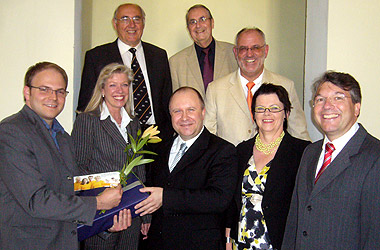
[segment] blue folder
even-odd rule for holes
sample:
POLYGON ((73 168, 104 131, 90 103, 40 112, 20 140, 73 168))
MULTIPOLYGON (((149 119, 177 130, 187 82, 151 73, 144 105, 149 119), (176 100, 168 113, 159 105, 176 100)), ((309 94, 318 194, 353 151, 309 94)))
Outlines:
MULTIPOLYGON (((146 193, 142 193, 138 190, 144 187, 134 174, 129 174, 127 182, 127 186, 122 188, 123 189, 123 193, 121 201, 119 205, 113 209, 107 210, 103 214, 99 209, 96 213, 92 226, 82 225, 84 224, 78 224, 77 228, 78 234, 78 240, 81 241, 86 239, 92 236, 102 232, 112 227, 113 223, 113 219, 114 215, 118 214, 121 210, 126 208, 131 210, 132 218, 136 217, 134 206, 138 203, 146 199, 149 195, 146 193)), ((77 191, 75 195, 82 196, 96 196, 106 188, 97 188, 95 189, 77 191)))

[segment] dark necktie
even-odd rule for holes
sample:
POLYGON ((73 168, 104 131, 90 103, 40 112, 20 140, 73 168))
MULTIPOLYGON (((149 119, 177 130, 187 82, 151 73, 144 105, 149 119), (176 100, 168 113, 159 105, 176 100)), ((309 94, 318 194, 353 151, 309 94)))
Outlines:
POLYGON ((325 152, 323 164, 317 175, 315 179, 315 183, 317 182, 321 175, 327 167, 331 162, 332 154, 335 149, 334 145, 331 143, 326 143, 325 148, 325 152))
POLYGON ((136 48, 130 48, 129 50, 132 54, 132 59, 131 68, 134 74, 133 87, 134 109, 136 115, 141 123, 144 124, 148 121, 149 117, 152 115, 150 102, 144 77, 140 66, 138 61, 136 57, 136 48))
POLYGON ((208 84, 213 81, 213 68, 210 62, 209 57, 209 52, 210 48, 207 48, 202 50, 202 52, 205 54, 203 68, 203 79, 205 90, 206 91, 208 84))

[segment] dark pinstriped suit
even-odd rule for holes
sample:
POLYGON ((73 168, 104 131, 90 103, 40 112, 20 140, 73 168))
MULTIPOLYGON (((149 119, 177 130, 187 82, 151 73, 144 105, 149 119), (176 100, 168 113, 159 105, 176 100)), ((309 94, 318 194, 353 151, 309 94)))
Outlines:
MULTIPOLYGON (((127 155, 124 151, 127 144, 116 126, 109 117, 104 120, 100 120, 100 115, 95 113, 81 113, 76 119, 72 133, 75 146, 76 161, 82 174, 89 174, 103 172, 115 171, 120 170, 127 159, 127 155)), ((133 221, 131 227, 126 230, 119 233, 113 233, 106 241, 97 235, 87 240, 85 244, 87 249, 113 249, 112 245, 118 245, 120 249, 137 249, 141 221, 140 217, 136 217, 133 221)), ((134 118, 127 127, 127 132, 135 138, 139 127, 138 119, 134 118)), ((144 183, 145 181, 145 166, 136 166, 133 170, 144 183)), ((148 217, 143 217, 144 222, 148 222, 148 217)))

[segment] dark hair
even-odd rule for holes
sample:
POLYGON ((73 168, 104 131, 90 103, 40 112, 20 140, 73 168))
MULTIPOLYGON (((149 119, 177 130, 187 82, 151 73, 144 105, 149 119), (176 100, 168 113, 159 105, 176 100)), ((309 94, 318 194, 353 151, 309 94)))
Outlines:
POLYGON ((258 32, 261 37, 263 38, 265 44, 266 42, 266 40, 265 35, 263 31, 257 27, 247 27, 242 29, 241 29, 237 34, 235 38, 235 46, 237 46, 237 42, 240 35, 245 32, 250 31, 254 31, 258 32))
MULTIPOLYGON (((263 95, 276 94, 281 103, 284 105, 284 110, 285 114, 289 115, 291 110, 291 104, 287 90, 283 87, 279 85, 275 85, 271 83, 263 83, 254 94, 252 100, 252 104, 251 111, 253 115, 255 112, 256 101, 258 97, 258 96, 263 95)), ((283 129, 286 130, 287 128, 287 118, 285 117, 283 124, 283 129)))
POLYGON ((349 74, 347 73, 331 71, 327 71, 319 78, 315 81, 312 87, 313 93, 313 99, 311 100, 314 100, 317 93, 322 84, 326 82, 329 82, 334 85, 346 91, 350 91, 349 92, 351 96, 351 99, 354 104, 359 103, 361 103, 361 97, 362 99, 361 93, 360 86, 356 79, 349 74))
POLYGON ((56 64, 51 62, 39 62, 34 65, 29 67, 25 75, 24 81, 24 85, 30 87, 33 79, 36 74, 47 69, 54 69, 59 73, 61 74, 66 84, 66 88, 67 88, 68 82, 68 78, 66 73, 65 70, 56 64))
POLYGON ((188 25, 188 20, 189 12, 194 9, 198 8, 202 8, 206 10, 208 13, 210 18, 213 19, 212 15, 209 9, 205 6, 201 4, 197 4, 189 8, 187 12, 185 17, 186 21, 186 25, 188 25))
POLYGON ((169 107, 170 109, 170 104, 173 97, 176 93, 191 91, 194 91, 198 97, 201 103, 201 106, 202 110, 205 106, 205 105, 204 101, 201 95, 195 88, 187 86, 183 86, 185 87, 181 87, 174 91, 169 100, 169 107))

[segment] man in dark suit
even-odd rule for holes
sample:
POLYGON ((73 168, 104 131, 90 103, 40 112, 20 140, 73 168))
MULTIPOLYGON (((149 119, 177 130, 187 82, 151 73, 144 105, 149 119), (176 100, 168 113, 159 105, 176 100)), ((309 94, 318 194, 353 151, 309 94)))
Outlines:
MULTIPOLYGON (((73 145, 70 137, 55 118, 63 109, 67 93, 67 76, 64 70, 56 64, 45 62, 30 67, 25 77, 24 95, 25 105, 20 112, 5 119, 0 124, 0 206, 1 210, 0 223, 0 249, 77 249, 78 243, 76 227, 78 223, 92 225, 96 210, 111 209, 119 204, 122 192, 120 187, 113 189, 107 189, 100 195, 96 197, 78 197, 74 195, 73 176, 78 174, 73 154, 73 145)), ((129 214, 129 222, 121 220, 124 225, 118 225, 120 229, 125 229, 130 223, 131 219, 129 214)), ((121 215, 123 219, 126 215, 126 210, 121 215)))
POLYGON ((142 188, 141 192, 151 192, 150 196, 144 201, 136 205, 137 213, 144 215, 148 213, 153 213, 152 223, 148 235, 148 241, 149 249, 179 249, 183 250, 190 249, 204 250, 221 249, 225 246, 224 235, 224 224, 222 220, 222 214, 232 199, 237 179, 237 166, 236 151, 232 144, 210 133, 203 125, 205 112, 204 103, 200 94, 194 89, 190 87, 182 87, 175 91, 171 98, 169 107, 173 126, 178 135, 175 139, 163 146, 157 162, 152 166, 150 180, 153 187, 142 188))
POLYGON ((171 79, 168 60, 166 51, 154 45, 141 41, 142 36, 145 24, 145 13, 141 7, 136 4, 127 3, 119 6, 115 11, 113 21, 113 26, 119 36, 116 41, 99 46, 86 52, 85 60, 82 75, 81 86, 77 110, 84 111, 92 95, 93 90, 100 72, 103 67, 111 63, 115 62, 127 65, 133 69, 132 64, 134 61, 134 53, 141 70, 134 75, 134 92, 137 94, 136 88, 141 85, 136 82, 138 77, 141 73, 144 80, 141 87, 147 94, 150 107, 146 114, 150 114, 143 118, 138 113, 137 108, 141 100, 134 95, 134 102, 135 114, 139 117, 143 130, 146 125, 157 124, 161 132, 162 139, 171 138, 173 131, 170 122, 170 116, 168 112, 168 108, 169 98, 172 92, 171 79))
POLYGON ((379 180, 380 172, 380 141, 369 134, 361 124, 357 123, 361 105, 361 95, 359 83, 349 74, 329 71, 314 83, 313 113, 315 121, 325 135, 324 139, 309 145, 305 151, 301 161, 292 200, 282 247, 283 250, 295 249, 300 250, 340 249, 344 250, 369 249, 378 249, 380 244, 380 184, 379 180))

